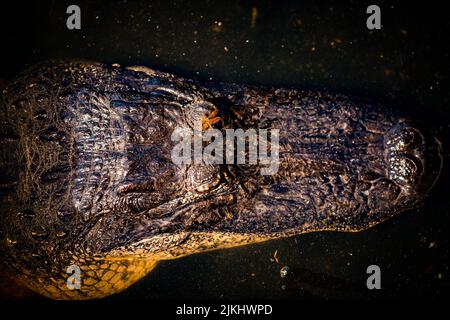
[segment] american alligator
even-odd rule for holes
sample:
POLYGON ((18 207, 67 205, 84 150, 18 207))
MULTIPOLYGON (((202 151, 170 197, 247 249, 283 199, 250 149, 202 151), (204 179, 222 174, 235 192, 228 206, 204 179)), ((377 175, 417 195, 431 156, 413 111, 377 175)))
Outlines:
POLYGON ((124 67, 84 61, 54 61, 36 65, 25 71, 3 89, 0 113, 1 179, 1 260, 16 274, 19 281, 40 294, 57 299, 84 299, 104 297, 123 290, 151 271, 157 262, 215 249, 232 247, 321 230, 356 232, 373 226, 401 212, 419 206, 438 177, 442 166, 441 145, 427 127, 375 103, 356 98, 323 92, 216 83, 201 83, 143 67, 124 67), (261 164, 217 164, 211 163, 175 164, 170 156, 175 143, 171 136, 176 127, 191 128, 200 115, 207 120, 201 129, 279 129, 279 166, 276 174, 261 175, 261 164), (70 286, 68 280, 74 267, 80 270, 81 288, 70 286))

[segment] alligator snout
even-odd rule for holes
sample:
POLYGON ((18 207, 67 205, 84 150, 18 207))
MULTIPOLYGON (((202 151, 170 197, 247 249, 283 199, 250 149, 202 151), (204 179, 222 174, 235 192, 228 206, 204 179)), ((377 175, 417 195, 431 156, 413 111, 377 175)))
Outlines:
POLYGON ((388 178, 399 186, 408 193, 426 193, 435 183, 439 175, 442 165, 442 155, 441 144, 428 128, 417 122, 405 121, 399 123, 391 128, 385 135, 384 143, 386 160, 388 164, 387 168, 388 172, 388 178))

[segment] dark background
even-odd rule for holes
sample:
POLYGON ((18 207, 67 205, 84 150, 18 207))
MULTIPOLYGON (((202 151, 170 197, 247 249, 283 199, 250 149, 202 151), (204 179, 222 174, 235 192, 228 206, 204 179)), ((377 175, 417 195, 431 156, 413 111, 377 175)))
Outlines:
MULTIPOLYGON (((426 1, 401 3, 380 1, 294 1, 98 1, 75 1, 14 2, 0 7, 1 41, 0 80, 6 81, 31 64, 53 58, 82 58, 125 65, 143 65, 195 79, 321 89, 367 97, 401 109, 428 123, 437 133, 443 144, 445 154, 443 175, 423 206, 364 232, 351 234, 325 232, 310 234, 238 248, 194 255, 178 260, 163 262, 148 276, 125 292, 109 298, 170 299, 328 299, 394 299, 415 297, 434 299, 448 297, 450 287, 449 250, 450 221, 449 206, 448 140, 450 125, 449 58, 448 43, 450 28, 448 13, 443 3, 426 1), (366 289, 366 267, 376 263, 381 269, 383 289, 375 292, 366 289), (374 3, 381 7, 383 29, 371 31, 366 28, 366 7, 374 3), (74 3, 81 7, 82 29, 71 31, 66 28, 66 7, 74 3), (289 266, 291 272, 282 280, 279 271, 283 266, 289 266), (277 250, 278 263, 272 258, 277 250)), ((29 292, 20 296, 33 297, 29 292)))

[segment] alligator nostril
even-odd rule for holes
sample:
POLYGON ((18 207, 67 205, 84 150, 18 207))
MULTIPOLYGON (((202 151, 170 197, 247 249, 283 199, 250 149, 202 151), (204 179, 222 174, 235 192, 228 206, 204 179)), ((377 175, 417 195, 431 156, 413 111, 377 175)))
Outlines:
POLYGON ((423 167, 419 160, 412 156, 408 155, 395 155, 389 158, 389 178, 393 181, 402 186, 407 187, 411 186, 415 184, 417 179, 421 176, 423 167))
POLYGON ((412 150, 422 144, 423 140, 422 136, 418 130, 414 128, 410 127, 404 127, 402 128, 396 127, 387 134, 385 142, 387 148, 391 151, 397 152, 402 151, 412 150))
POLYGON ((399 185, 411 192, 420 193, 425 193, 434 185, 440 173, 442 166, 442 153, 441 144, 427 127, 418 122, 404 121, 394 126, 386 133, 384 141, 386 154, 385 154, 388 166, 388 178, 399 185))

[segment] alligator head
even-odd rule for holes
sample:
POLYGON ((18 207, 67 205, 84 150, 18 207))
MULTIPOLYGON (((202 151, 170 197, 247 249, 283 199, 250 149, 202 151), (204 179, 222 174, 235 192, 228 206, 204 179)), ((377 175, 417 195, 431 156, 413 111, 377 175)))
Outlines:
POLYGON ((148 273, 160 259, 171 259, 202 251, 229 247, 320 230, 360 231, 420 204, 438 178, 442 164, 441 144, 425 126, 385 108, 355 98, 323 92, 218 84, 202 84, 142 67, 124 68, 96 63, 65 61, 38 65, 23 73, 3 91, 1 114, 2 159, 1 215, 2 255, 6 264, 17 273, 19 279, 34 290, 51 298, 94 298, 109 295, 124 289, 148 273), (185 149, 195 148, 195 139, 199 137, 200 157, 185 157, 180 161, 173 160, 183 139, 185 149), (239 141, 229 136, 239 131, 250 143, 239 149, 239 141), (214 152, 205 153, 215 141, 214 152))

